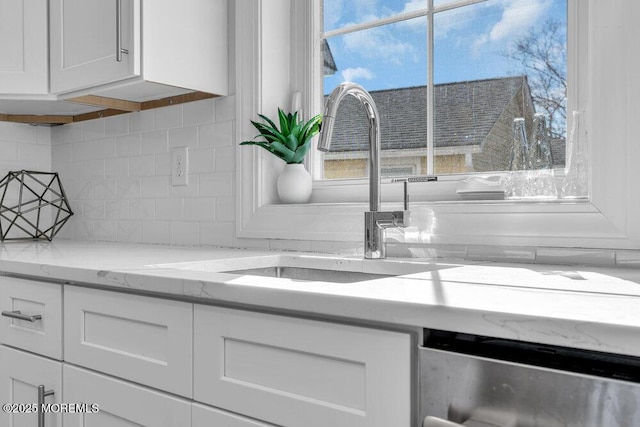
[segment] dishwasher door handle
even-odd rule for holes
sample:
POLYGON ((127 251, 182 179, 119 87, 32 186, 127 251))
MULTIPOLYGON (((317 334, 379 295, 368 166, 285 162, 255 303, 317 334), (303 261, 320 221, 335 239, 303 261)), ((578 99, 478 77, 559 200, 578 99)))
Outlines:
POLYGON ((428 416, 423 420, 422 427, 465 427, 461 424, 460 424, 434 417, 428 416))
POLYGON ((435 417, 427 416, 423 421, 422 427, 501 427, 505 425, 511 426, 513 424, 501 424, 499 425, 489 422, 482 421, 472 418, 468 420, 461 424, 435 417))

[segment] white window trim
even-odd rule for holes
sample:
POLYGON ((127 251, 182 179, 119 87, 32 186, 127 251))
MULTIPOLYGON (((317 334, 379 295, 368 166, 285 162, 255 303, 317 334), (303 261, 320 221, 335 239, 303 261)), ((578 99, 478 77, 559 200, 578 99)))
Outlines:
MULTIPOLYGON (((569 61, 578 96, 570 97, 569 111, 577 109, 584 111, 589 137, 589 172, 591 193, 590 202, 519 203, 513 202, 418 202, 411 205, 429 221, 419 225, 424 232, 421 243, 447 244, 640 249, 640 140, 640 78, 640 57, 636 56, 634 42, 640 35, 636 25, 640 17, 640 6, 634 2, 607 3, 596 0, 571 0, 570 13, 579 16, 580 27, 570 24, 569 61)), ((278 106, 288 105, 291 92, 303 92, 303 109, 314 111, 311 100, 321 95, 319 86, 304 77, 311 75, 309 58, 318 56, 320 46, 308 33, 285 22, 292 16, 310 16, 309 9, 316 0, 270 0, 267 8, 258 0, 236 1, 236 57, 237 141, 254 137, 249 121, 258 113, 273 114, 278 106), (294 52, 304 52, 308 59, 296 64, 288 62, 294 52)), ((313 203, 302 205, 278 205, 274 182, 283 163, 262 150, 237 147, 237 236, 241 238, 341 241, 361 242, 363 237, 363 212, 367 209, 366 182, 349 183, 348 201, 328 202, 335 186, 320 182, 314 184, 313 203)), ((392 201, 396 190, 383 186, 383 209, 399 207, 399 203, 392 201)), ((300 26, 313 28, 319 24, 310 20, 300 26)), ((444 180, 437 185, 452 185, 450 181, 444 180)))

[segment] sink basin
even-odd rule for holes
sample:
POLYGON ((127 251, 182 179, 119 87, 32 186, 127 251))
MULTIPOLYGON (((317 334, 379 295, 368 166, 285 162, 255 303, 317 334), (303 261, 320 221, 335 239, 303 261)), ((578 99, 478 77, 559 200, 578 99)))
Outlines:
POLYGON ((311 268, 276 266, 274 267, 269 267, 245 269, 241 270, 225 271, 225 273, 243 275, 247 275, 277 278, 285 278, 294 280, 309 281, 316 281, 340 283, 352 283, 394 276, 389 274, 380 274, 343 270, 344 271, 311 268))
POLYGON ((337 283, 353 283, 398 276, 408 277, 446 267, 439 265, 408 261, 384 260, 365 260, 361 258, 342 257, 338 256, 312 255, 269 254, 243 257, 155 265, 155 267, 182 270, 197 271, 211 273, 221 273, 229 276, 229 280, 239 276, 249 276, 277 278, 299 281, 313 281, 337 283))

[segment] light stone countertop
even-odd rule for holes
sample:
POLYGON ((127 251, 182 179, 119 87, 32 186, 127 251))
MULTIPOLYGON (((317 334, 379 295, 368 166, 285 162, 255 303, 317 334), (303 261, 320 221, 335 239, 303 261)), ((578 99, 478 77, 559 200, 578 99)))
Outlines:
POLYGON ((358 257, 303 253, 105 243, 93 243, 58 240, 54 242, 7 242, 0 245, 0 271, 77 284, 86 284, 204 302, 243 307, 258 307, 269 311, 389 326, 439 329, 629 355, 640 357, 640 270, 572 266, 516 264, 409 259, 363 260, 358 257), (277 259, 285 259, 297 265, 313 264, 328 270, 345 269, 378 273, 386 272, 403 275, 353 283, 337 283, 261 277, 225 273, 221 271, 269 263, 277 259))

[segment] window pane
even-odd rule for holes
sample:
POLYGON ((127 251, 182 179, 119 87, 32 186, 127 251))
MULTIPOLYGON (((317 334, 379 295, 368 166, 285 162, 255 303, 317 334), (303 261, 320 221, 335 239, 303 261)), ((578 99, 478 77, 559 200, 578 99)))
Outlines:
POLYGON ((358 0, 354 1, 350 0, 323 0, 323 20, 325 32, 357 24, 365 23, 392 16, 402 13, 411 12, 418 10, 427 8, 427 0, 409 0, 405 1, 389 0, 368 1, 358 0))
MULTIPOLYGON (((324 41, 324 97, 341 82, 352 81, 359 83, 372 94, 381 116, 382 156, 382 175, 387 176, 503 171, 509 169, 513 120, 523 116, 531 140, 534 113, 544 113, 550 132, 554 167, 563 167, 565 159, 566 119, 566 42, 567 0, 489 0, 434 14, 434 105, 433 153, 428 149, 427 60, 427 18, 423 17, 333 37, 324 41), (434 171, 426 170, 429 157, 433 156, 434 171)), ((340 107, 332 144, 332 151, 324 156, 324 179, 361 178, 368 176, 368 125, 363 108, 350 96, 340 107)), ((355 13, 361 2, 339 2, 326 0, 325 5, 325 21, 330 8, 340 6, 340 17, 351 16, 354 22, 362 22, 368 16, 379 17, 418 6, 426 8, 426 2, 369 2, 378 5, 369 15, 360 16, 355 13)), ((435 0, 436 6, 460 2, 456 0, 435 0)))
MULTIPOLYGON (((334 37, 326 40, 324 91, 326 96, 340 83, 350 81, 358 83, 371 93, 381 116, 382 158, 383 174, 398 176, 397 172, 411 170, 413 175, 423 173, 424 168, 419 157, 408 159, 404 150, 410 147, 426 147, 426 134, 422 128, 426 120, 424 114, 426 106, 426 18, 422 17, 406 21, 334 37), (333 61, 335 68, 328 66, 333 61)), ((355 98, 347 97, 340 105, 333 135, 330 153, 325 154, 325 179, 360 178, 368 176, 368 122, 363 108, 355 98)))
POLYGON ((513 120, 518 117, 525 117, 527 132, 531 141, 533 114, 545 113, 552 135, 552 145, 555 167, 563 166, 566 130, 566 0, 545 1, 533 0, 506 2, 499 0, 489 1, 436 14, 434 18, 435 47, 434 51, 435 145, 435 172, 439 174, 465 172, 504 171, 508 169, 511 149, 513 120))

